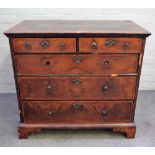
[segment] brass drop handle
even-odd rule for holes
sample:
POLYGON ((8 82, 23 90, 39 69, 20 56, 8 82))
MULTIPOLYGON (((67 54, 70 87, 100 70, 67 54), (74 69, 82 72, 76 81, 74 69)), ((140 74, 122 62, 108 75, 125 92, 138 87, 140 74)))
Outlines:
POLYGON ((63 49, 65 48, 65 43, 63 42, 62 41, 59 45, 60 48, 63 49))
POLYGON ((124 49, 128 49, 129 47, 129 43, 127 42, 125 42, 123 46, 124 49))
POLYGON ((47 89, 47 93, 50 94, 51 94, 51 93, 53 89, 52 85, 48 84, 47 89))
POLYGON ((52 111, 48 111, 48 117, 49 119, 53 118, 53 112, 52 111))
POLYGON ((29 42, 25 42, 24 45, 25 48, 27 49, 31 49, 32 47, 32 46, 29 42))
POLYGON ((98 47, 97 48, 97 44, 94 40, 91 45, 92 50, 93 49, 97 49, 98 47))
POLYGON ((107 115, 107 111, 106 110, 102 110, 101 113, 102 116, 106 116, 107 115))
POLYGON ((49 47, 50 46, 50 42, 46 40, 42 41, 40 44, 42 47, 43 48, 45 49, 49 47))
POLYGON ((73 79, 72 82, 76 85, 80 84, 82 81, 81 79, 73 79))
POLYGON ((103 64, 106 66, 110 65, 109 61, 105 61, 103 64))
POLYGON ((110 90, 109 89, 107 85, 104 85, 103 88, 103 92, 106 93, 110 90))

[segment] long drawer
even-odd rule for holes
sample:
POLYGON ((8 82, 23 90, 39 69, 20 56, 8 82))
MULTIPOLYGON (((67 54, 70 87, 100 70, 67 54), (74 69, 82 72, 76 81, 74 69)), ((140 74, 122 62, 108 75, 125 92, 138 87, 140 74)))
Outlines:
POLYGON ((90 77, 19 77, 18 80, 20 91, 20 96, 22 100, 117 100, 134 99, 135 90, 136 86, 136 76, 119 76, 115 77, 101 76, 94 76, 90 77))
POLYGON ((133 114, 134 106, 132 101, 77 101, 27 101, 23 101, 22 104, 22 109, 25 123, 59 123, 63 124, 68 123, 76 123, 80 124, 85 123, 91 124, 110 123, 122 123, 120 122, 127 123, 132 122, 132 118, 133 114))
POLYGON ((71 53, 72 52, 76 52, 76 38, 14 38, 13 40, 13 44, 14 52, 17 53, 60 53, 67 52, 71 53))
POLYGON ((101 73, 107 74, 109 73, 118 74, 135 73, 137 72, 139 55, 137 54, 103 54, 99 55, 87 54, 72 54, 68 55, 62 54, 58 55, 42 54, 38 54, 36 55, 17 55, 15 56, 16 62, 17 74, 73 74, 78 73, 76 74, 85 73, 92 73, 90 74, 101 73))

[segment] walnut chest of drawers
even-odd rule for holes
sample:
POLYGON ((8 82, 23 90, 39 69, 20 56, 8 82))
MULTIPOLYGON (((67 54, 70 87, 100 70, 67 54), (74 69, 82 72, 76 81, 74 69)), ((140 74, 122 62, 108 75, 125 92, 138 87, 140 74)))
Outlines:
POLYGON ((29 133, 37 132, 46 129, 110 129, 124 133, 129 138, 135 138, 136 126, 134 122, 134 118, 136 103, 139 82, 146 38, 150 33, 131 21, 104 21, 100 20, 92 21, 69 21, 57 20, 49 21, 45 20, 41 21, 35 21, 24 21, 21 23, 5 32, 5 35, 9 37, 11 52, 19 106, 20 119, 20 123, 18 127, 19 138, 27 138, 29 133))

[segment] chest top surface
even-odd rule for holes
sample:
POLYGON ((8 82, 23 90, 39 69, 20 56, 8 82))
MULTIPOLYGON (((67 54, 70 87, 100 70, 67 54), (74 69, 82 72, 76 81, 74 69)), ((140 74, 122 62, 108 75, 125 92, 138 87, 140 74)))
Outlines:
POLYGON ((26 36, 37 35, 44 35, 48 36, 56 34, 62 34, 67 35, 65 34, 72 35, 90 35, 94 34, 107 35, 111 35, 116 36, 114 35, 128 36, 132 36, 134 35, 138 37, 146 37, 150 35, 150 32, 149 32, 138 25, 131 21, 125 21, 99 20, 26 20, 11 28, 7 31, 4 34, 10 37, 11 36, 19 36, 28 35, 26 36))

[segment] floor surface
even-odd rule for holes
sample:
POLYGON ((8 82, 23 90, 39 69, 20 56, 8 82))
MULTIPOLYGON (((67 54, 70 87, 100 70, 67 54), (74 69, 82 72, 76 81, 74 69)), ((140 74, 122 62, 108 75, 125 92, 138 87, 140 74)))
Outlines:
POLYGON ((58 131, 54 130, 50 130, 44 131, 40 133, 31 134, 28 139, 24 140, 18 140, 17 127, 19 120, 16 95, 14 94, 0 94, 0 146, 5 147, 9 146, 16 147, 25 146, 35 147, 40 146, 44 147, 49 146, 62 147, 70 147, 68 146, 76 147, 80 147, 78 146, 85 147, 83 146, 91 147, 95 147, 114 146, 118 147, 123 146, 129 147, 144 146, 155 146, 155 91, 140 91, 138 96, 138 100, 136 112, 135 121, 137 125, 137 131, 135 139, 126 139, 121 133, 114 132, 107 130, 60 130, 58 131))

